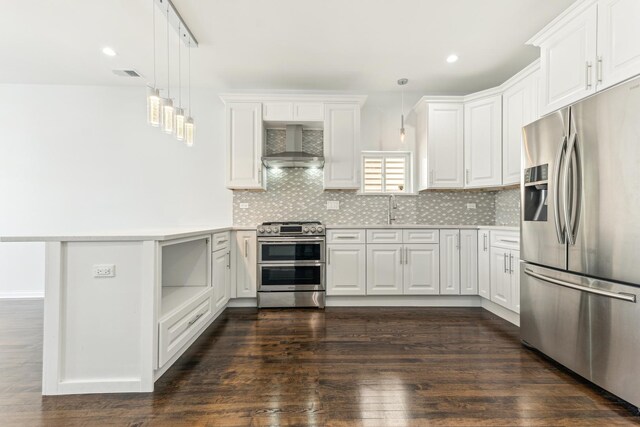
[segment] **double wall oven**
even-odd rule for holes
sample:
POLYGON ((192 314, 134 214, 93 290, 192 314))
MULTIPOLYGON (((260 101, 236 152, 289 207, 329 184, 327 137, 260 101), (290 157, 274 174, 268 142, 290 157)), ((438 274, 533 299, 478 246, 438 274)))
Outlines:
POLYGON ((325 303, 325 228, 320 222, 270 222, 261 224, 257 229, 258 255, 258 307, 316 307, 323 308, 325 303))

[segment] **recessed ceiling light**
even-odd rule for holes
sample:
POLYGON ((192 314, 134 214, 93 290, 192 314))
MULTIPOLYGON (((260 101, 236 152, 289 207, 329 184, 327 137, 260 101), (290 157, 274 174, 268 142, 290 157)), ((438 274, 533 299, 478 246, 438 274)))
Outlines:
POLYGON ((446 60, 449 63, 453 63, 457 61, 458 60, 458 56, 454 54, 452 54, 448 56, 446 60))
POLYGON ((116 56, 116 53, 112 48, 108 47, 104 47, 102 50, 103 53, 108 56, 116 56))

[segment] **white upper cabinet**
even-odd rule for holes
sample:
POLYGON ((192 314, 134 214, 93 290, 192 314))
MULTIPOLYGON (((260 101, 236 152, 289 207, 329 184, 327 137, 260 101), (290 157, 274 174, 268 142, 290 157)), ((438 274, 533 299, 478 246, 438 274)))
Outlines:
POLYGON ((263 104, 263 120, 269 122, 320 122, 324 120, 324 102, 306 102, 272 101, 265 101, 263 104))
POLYGON ((503 135, 502 150, 502 184, 507 186, 520 183, 521 167, 522 127, 538 119, 538 90, 539 70, 536 64, 529 74, 507 86, 502 96, 503 107, 502 112, 502 131, 503 135))
POLYGON ((404 247, 404 254, 403 258, 404 264, 404 295, 435 295, 439 294, 439 244, 406 244, 404 247))
POLYGON ((462 102, 431 102, 427 100, 422 100, 416 109, 417 115, 417 137, 416 152, 418 176, 418 191, 427 189, 448 188, 463 188, 464 184, 464 107, 462 102))
POLYGON ((640 0, 599 0, 598 5, 598 55, 596 67, 598 90, 603 89, 634 76, 640 74, 640 0))
POLYGON ((225 109, 226 120, 227 164, 227 187, 231 189, 266 189, 264 173, 261 161, 263 150, 263 135, 262 104, 251 102, 232 102, 227 104, 225 109))
POLYGON ((262 109, 262 117, 264 121, 294 121, 294 106, 293 102, 279 101, 272 101, 270 102, 264 102, 262 109))
POLYGON ((440 233, 440 294, 460 294, 460 231, 456 230, 442 229, 440 233))
POLYGON ((460 281, 461 285, 460 290, 460 294, 465 295, 478 295, 478 230, 460 230, 460 281))
POLYGON ((360 105, 355 103, 324 104, 324 155, 325 159, 324 172, 324 189, 360 189, 360 160, 361 156, 360 139, 360 105))
POLYGON ((471 188, 500 186, 502 182, 502 102, 501 95, 495 95, 465 103, 464 118, 465 188, 471 188))
POLYGON ((318 122, 324 120, 324 104, 319 102, 295 102, 293 109, 293 118, 295 121, 318 122))

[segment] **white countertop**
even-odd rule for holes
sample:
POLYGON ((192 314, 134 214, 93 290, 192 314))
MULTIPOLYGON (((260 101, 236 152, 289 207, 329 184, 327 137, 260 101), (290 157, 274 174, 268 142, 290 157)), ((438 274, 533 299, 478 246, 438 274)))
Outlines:
POLYGON ((416 224, 395 224, 391 225, 381 224, 366 225, 360 224, 330 224, 326 225, 326 229, 483 229, 494 230, 513 231, 517 232, 521 229, 517 226, 482 225, 438 225, 416 224))

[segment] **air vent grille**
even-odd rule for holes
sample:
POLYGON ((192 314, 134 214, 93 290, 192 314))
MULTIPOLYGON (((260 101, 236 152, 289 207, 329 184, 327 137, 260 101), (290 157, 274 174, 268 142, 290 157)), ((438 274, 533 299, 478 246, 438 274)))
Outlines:
POLYGON ((130 69, 128 70, 112 70, 114 74, 124 77, 133 77, 138 78, 136 77, 141 77, 141 74, 136 71, 137 70, 130 69))

